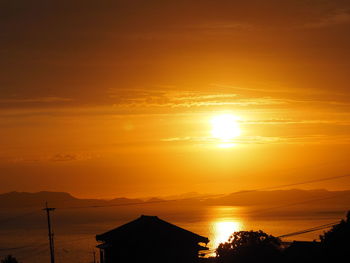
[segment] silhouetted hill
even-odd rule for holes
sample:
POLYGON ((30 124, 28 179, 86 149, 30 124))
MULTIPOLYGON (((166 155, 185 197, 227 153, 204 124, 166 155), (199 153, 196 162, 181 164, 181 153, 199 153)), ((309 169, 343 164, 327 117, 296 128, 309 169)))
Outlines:
POLYGON ((147 199, 147 202, 155 203, 159 202, 163 202, 164 200, 160 198, 154 197, 153 198, 147 199))
MULTIPOLYGON (((182 205, 189 206, 208 205, 231 206, 246 206, 269 207, 300 203, 299 207, 305 205, 307 207, 330 207, 335 209, 344 207, 348 208, 350 201, 350 190, 344 191, 312 190, 291 189, 291 190, 255 191, 243 191, 215 197, 208 197, 205 199, 200 195, 197 197, 181 199, 176 199, 179 201, 172 202, 172 205, 182 205)), ((42 207, 43 207, 46 201, 52 206, 59 208, 68 207, 103 206, 109 206, 128 205, 144 203, 161 204, 167 200, 158 197, 150 198, 146 200, 124 198, 117 198, 109 200, 97 199, 80 199, 75 197, 68 193, 62 192, 53 192, 43 191, 38 193, 16 192, 12 192, 0 194, 0 208, 42 207)))
POLYGON ((57 203, 62 202, 72 202, 76 200, 76 199, 68 193, 60 192, 53 192, 43 191, 35 193, 21 192, 13 192, 5 193, 0 195, 0 207, 16 207, 39 206, 43 206, 45 201, 57 203))
POLYGON ((268 206, 270 207, 275 205, 292 204, 300 203, 300 205, 315 206, 330 206, 334 207, 339 206, 349 206, 350 202, 350 190, 344 191, 330 191, 322 189, 314 190, 308 190, 292 189, 290 190, 257 191, 247 191, 235 192, 219 198, 211 198, 206 200, 205 203, 209 205, 219 205, 242 206, 268 206))
POLYGON ((115 198, 113 199, 108 201, 108 203, 115 204, 115 205, 120 204, 131 204, 143 202, 142 200, 138 199, 121 198, 115 198))
POLYGON ((43 191, 41 192, 32 193, 24 192, 12 192, 0 194, 0 208, 12 208, 35 207, 43 207, 47 201, 50 206, 61 207, 69 207, 92 206, 102 206, 127 204, 138 203, 142 202, 142 200, 136 199, 120 198, 116 198, 111 200, 93 199, 80 199, 75 197, 68 193, 62 192, 55 192, 43 191))

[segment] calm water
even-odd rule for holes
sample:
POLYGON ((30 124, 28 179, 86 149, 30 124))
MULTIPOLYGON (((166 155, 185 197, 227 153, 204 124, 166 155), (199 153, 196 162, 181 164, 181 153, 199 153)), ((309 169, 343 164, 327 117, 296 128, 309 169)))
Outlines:
MULTIPOLYGON (((161 218, 172 223, 206 237, 210 238, 209 248, 214 250, 220 242, 226 241, 232 232, 243 230, 263 230, 269 234, 280 235, 335 221, 343 216, 342 212, 332 211, 328 212, 310 211, 281 211, 272 213, 253 215, 254 208, 223 206, 206 206, 198 207, 170 205, 147 206, 114 208, 63 210, 55 210, 53 223, 55 232, 57 262, 92 262, 92 253, 96 245, 95 235, 111 229, 136 218, 142 214, 151 215, 157 215, 161 218)), ((22 211, 1 214, 1 218, 14 217, 12 220, 2 222, 0 228, 0 256, 12 254, 25 263, 48 262, 48 251, 45 215, 40 209, 32 214, 21 217, 15 217, 26 212, 30 212, 33 210, 22 211)), ((295 237, 293 239, 304 240, 316 240, 321 232, 314 232, 295 237)))

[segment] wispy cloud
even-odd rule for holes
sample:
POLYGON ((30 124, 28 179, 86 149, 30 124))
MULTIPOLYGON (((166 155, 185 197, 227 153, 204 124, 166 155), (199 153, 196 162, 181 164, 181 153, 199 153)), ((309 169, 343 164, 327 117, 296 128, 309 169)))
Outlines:
POLYGON ((341 9, 329 14, 317 21, 310 22, 305 24, 306 29, 307 28, 321 28, 345 24, 350 24, 350 14, 349 10, 347 10, 341 9))
POLYGON ((216 88, 237 93, 248 92, 253 92, 259 94, 268 94, 272 95, 285 94, 299 94, 304 96, 322 94, 322 95, 326 94, 330 95, 349 96, 349 93, 341 93, 334 90, 323 90, 316 87, 314 88, 301 88, 285 86, 274 84, 269 85, 262 83, 256 82, 258 83, 253 83, 255 87, 253 88, 249 86, 242 86, 220 83, 211 83, 210 86, 216 88))
POLYGON ((96 154, 88 153, 56 153, 52 154, 45 155, 17 156, 4 156, 0 157, 0 160, 4 162, 13 163, 32 163, 53 162, 72 162, 89 160, 99 158, 100 156, 96 154))
POLYGON ((60 154, 56 154, 50 158, 51 161, 58 162, 75 161, 80 159, 82 157, 76 154, 66 154, 58 153, 60 154))
POLYGON ((262 119, 260 120, 241 120, 240 122, 245 125, 285 125, 292 124, 290 125, 297 124, 320 124, 341 125, 350 125, 350 120, 338 119, 333 119, 331 120, 327 119, 321 120, 323 119, 308 119, 310 120, 304 119, 297 120, 295 119, 262 119))
POLYGON ((150 91, 145 89, 131 90, 115 90, 115 94, 111 92, 110 97, 115 100, 115 105, 131 106, 138 107, 164 107, 179 108, 183 107, 187 108, 192 107, 223 106, 228 105, 239 106, 262 105, 276 105, 287 103, 283 99, 269 97, 245 98, 235 93, 226 92, 218 93, 213 92, 177 91, 170 91, 154 90, 150 91))
POLYGON ((234 31, 242 31, 242 30, 246 31, 250 31, 256 29, 258 26, 251 23, 248 23, 240 21, 213 21, 215 22, 208 23, 204 23, 192 25, 187 26, 186 28, 193 30, 198 30, 206 33, 217 34, 228 33, 234 31))
POLYGON ((224 141, 210 137, 173 137, 160 140, 164 142, 177 143, 185 142, 189 143, 190 142, 198 144, 208 144, 208 145, 225 143, 242 144, 264 143, 272 143, 284 141, 281 137, 272 137, 252 136, 245 136, 237 139, 233 139, 229 141, 224 141))
POLYGON ((202 145, 211 145, 226 144, 226 143, 238 145, 253 144, 323 144, 330 143, 334 144, 338 143, 345 144, 350 144, 350 138, 347 136, 332 136, 321 134, 313 134, 315 135, 297 136, 242 136, 232 140, 228 141, 224 141, 210 137, 177 137, 165 138, 160 141, 170 143, 190 143, 202 145))
POLYGON ((346 107, 350 106, 350 102, 343 100, 349 95, 333 94, 326 96, 316 89, 306 91, 302 89, 270 89, 266 88, 258 89, 232 86, 228 85, 212 84, 212 87, 220 88, 217 92, 203 91, 180 91, 172 90, 122 89, 111 90, 109 94, 115 106, 130 107, 148 107, 171 108, 214 107, 226 106, 247 107, 262 106, 266 107, 273 106, 303 106, 307 105, 309 107, 326 105, 333 106, 346 107), (283 93, 289 93, 288 95, 283 93))
POLYGON ((14 98, 0 99, 0 103, 44 103, 61 102, 65 102, 72 101, 74 100, 70 98, 56 97, 37 97, 35 98, 14 98))

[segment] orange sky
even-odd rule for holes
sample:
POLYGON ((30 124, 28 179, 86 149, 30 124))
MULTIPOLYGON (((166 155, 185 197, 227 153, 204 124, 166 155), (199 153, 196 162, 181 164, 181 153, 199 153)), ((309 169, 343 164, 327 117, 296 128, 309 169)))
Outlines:
MULTIPOLYGON (((22 0, 2 2, 0 10, 0 173, 1 179, 0 192, 49 190, 70 192, 76 195, 94 197, 163 195, 193 191, 205 193, 221 193, 301 181, 349 173, 350 113, 349 72, 350 66, 350 1, 296 1, 292 0, 242 1, 140 1, 71 1, 65 0, 55 4, 40 0, 29 1, 22 0), (211 136, 211 118, 222 113, 229 113, 238 118, 241 134, 233 139, 234 146, 229 148, 218 147, 218 141, 211 136)), ((350 181, 344 179, 305 187, 314 188, 348 189, 350 181)))

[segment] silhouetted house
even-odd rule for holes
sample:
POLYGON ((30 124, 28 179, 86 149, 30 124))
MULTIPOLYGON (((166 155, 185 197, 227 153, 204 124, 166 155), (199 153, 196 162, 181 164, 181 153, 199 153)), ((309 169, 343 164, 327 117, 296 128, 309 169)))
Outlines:
POLYGON ((96 236, 96 240, 103 243, 97 246, 100 250, 100 263, 125 263, 129 262, 150 263, 194 263, 198 261, 198 255, 200 250, 207 250, 207 248, 198 243, 204 243, 205 245, 209 242, 208 238, 196 234, 167 222, 162 220, 155 216, 142 216, 137 219, 105 233, 96 236))

